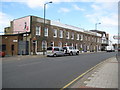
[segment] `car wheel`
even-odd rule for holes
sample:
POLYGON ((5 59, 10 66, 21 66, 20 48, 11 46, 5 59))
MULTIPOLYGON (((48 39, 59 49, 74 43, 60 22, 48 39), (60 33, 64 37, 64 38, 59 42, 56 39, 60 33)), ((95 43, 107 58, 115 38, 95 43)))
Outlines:
POLYGON ((79 52, 77 52, 76 55, 79 55, 79 52))
POLYGON ((70 52, 70 56, 74 55, 72 54, 74 53, 70 52))
POLYGON ((55 57, 57 57, 57 54, 52 55, 55 57))

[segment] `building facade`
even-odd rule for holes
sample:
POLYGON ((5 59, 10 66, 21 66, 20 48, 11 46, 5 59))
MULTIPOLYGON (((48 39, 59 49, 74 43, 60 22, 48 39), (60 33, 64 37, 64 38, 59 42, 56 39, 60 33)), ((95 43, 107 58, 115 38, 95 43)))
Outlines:
MULTIPOLYGON (((87 52, 88 51, 99 51, 101 50, 101 46, 102 40, 100 36, 99 36, 94 32, 89 31, 85 31, 80 28, 73 26, 65 24, 63 24, 59 22, 48 20, 46 18, 45 23, 45 30, 44 27, 44 19, 39 17, 33 16, 28 16, 24 17, 11 21, 11 26, 6 28, 5 29, 5 35, 12 34, 10 33, 18 35, 21 34, 22 36, 21 42, 22 41, 28 42, 26 44, 28 47, 28 54, 41 54, 45 48, 46 51, 47 47, 53 46, 57 46, 61 47, 66 46, 72 46, 80 50, 81 51, 87 52)), ((18 52, 16 54, 21 54, 19 53, 20 52, 18 48, 17 48, 18 52)), ((17 41, 19 41, 18 44, 19 46, 20 40, 17 41)))

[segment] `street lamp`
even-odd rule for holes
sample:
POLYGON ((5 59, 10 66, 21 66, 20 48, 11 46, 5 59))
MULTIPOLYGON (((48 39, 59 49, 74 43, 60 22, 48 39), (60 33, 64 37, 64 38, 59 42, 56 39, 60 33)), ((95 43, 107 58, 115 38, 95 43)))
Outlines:
POLYGON ((95 30, 97 30, 97 25, 102 23, 96 23, 95 26, 95 30))
MULTIPOLYGON (((43 40, 44 38, 45 26, 45 21, 46 9, 46 5, 50 3, 52 3, 52 1, 45 3, 44 6, 44 22, 43 35, 43 40)), ((43 55, 45 55, 45 44, 44 42, 43 49, 43 55)))

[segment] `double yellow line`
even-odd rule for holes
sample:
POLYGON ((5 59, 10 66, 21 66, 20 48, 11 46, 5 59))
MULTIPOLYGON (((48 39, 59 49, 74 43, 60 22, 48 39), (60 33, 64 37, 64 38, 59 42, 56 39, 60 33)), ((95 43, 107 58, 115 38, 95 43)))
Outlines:
MULTIPOLYGON (((83 76, 94 69, 102 64, 107 61, 108 59, 97 64, 98 64, 86 71, 87 71, 81 74, 80 76, 79 76, 63 87, 63 88, 60 89, 60 90, 64 90, 65 88, 69 87, 70 85, 85 75, 83 76)), ((110 59, 110 58, 109 58, 110 59)))

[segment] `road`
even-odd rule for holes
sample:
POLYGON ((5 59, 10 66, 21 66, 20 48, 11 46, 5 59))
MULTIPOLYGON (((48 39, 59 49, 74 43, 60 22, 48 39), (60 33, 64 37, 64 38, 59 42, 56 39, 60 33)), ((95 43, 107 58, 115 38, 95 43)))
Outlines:
POLYGON ((106 59, 116 55, 116 53, 114 52, 109 53, 103 52, 99 52, 97 53, 85 54, 81 54, 78 56, 73 56, 55 57, 45 57, 39 58, 41 57, 27 58, 21 59, 17 58, 16 60, 3 60, 3 88, 61 88, 86 71, 102 61, 103 61, 106 59))

